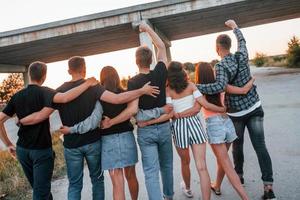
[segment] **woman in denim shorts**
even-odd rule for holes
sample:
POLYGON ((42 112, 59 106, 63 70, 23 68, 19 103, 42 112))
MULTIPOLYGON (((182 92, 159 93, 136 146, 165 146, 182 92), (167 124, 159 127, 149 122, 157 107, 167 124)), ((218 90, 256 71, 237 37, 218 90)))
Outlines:
MULTIPOLYGON (((203 113, 206 123, 208 138, 209 142, 214 153, 217 159, 217 175, 216 182, 211 184, 211 188, 216 195, 221 195, 220 187, 225 173, 234 188, 243 200, 249 199, 243 187, 237 174, 234 169, 231 161, 228 154, 228 150, 231 144, 237 137, 234 126, 230 118, 224 113, 219 113, 203 108, 203 113)), ((211 65, 208 63, 200 62, 196 67, 195 77, 197 84, 206 84, 215 82, 215 78, 214 71, 211 65)), ((253 81, 249 81, 243 88, 239 88, 234 86, 227 85, 226 92, 237 94, 243 94, 248 91, 252 87, 253 81)), ((205 95, 207 101, 214 104, 219 106, 223 106, 224 97, 224 93, 222 94, 219 93, 214 95, 205 95)))
MULTIPOLYGON (((136 142, 133 133, 133 127, 130 121, 131 117, 136 114, 138 108, 136 108, 132 102, 125 104, 112 104, 101 101, 96 103, 93 113, 86 119, 71 127, 64 126, 60 131, 65 134, 67 133, 74 134, 83 134, 98 127, 100 121, 103 115, 105 119, 102 120, 100 133, 103 135, 102 140, 101 154, 101 162, 102 170, 108 170, 112 181, 113 189, 113 199, 125 199, 124 173, 125 175, 132 200, 137 200, 138 198, 139 187, 135 170, 135 165, 138 161, 137 148, 136 142)), ((110 66, 106 66, 101 70, 100 77, 100 81, 106 90, 116 93, 124 92, 120 84, 119 76, 116 70, 110 66)))

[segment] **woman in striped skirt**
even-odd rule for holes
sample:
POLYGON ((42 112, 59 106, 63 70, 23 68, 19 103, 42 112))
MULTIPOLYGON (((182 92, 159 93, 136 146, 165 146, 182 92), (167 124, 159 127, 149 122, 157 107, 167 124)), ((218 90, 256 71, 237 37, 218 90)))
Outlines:
POLYGON ((181 160, 181 167, 183 179, 184 180, 181 185, 184 193, 187 197, 192 197, 193 195, 190 189, 190 172, 189 164, 190 162, 189 149, 191 146, 197 170, 200 177, 200 182, 203 200, 210 200, 210 179, 206 165, 206 149, 207 135, 201 123, 200 119, 197 115, 202 105, 211 110, 215 110, 217 112, 224 112, 224 108, 208 103, 202 95, 197 89, 195 85, 189 81, 186 73, 183 68, 182 64, 178 62, 171 62, 168 68, 168 85, 166 89, 167 99, 167 103, 172 104, 174 108, 174 118, 172 122, 173 126, 172 131, 173 131, 174 141, 176 148, 181 160))

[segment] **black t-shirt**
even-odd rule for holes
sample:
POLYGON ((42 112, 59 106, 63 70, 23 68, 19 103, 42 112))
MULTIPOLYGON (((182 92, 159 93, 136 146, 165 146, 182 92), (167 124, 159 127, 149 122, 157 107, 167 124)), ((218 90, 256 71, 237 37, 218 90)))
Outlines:
MULTIPOLYGON (((68 103, 62 104, 54 104, 54 109, 58 109, 63 125, 72 126, 82 121, 91 115, 95 106, 97 100, 100 100, 100 98, 104 92, 105 88, 98 84, 98 85, 91 87, 81 94, 79 97, 68 103)), ((70 134, 64 136, 64 143, 63 143, 66 148, 76 148, 88 144, 95 142, 101 138, 100 130, 97 128, 84 134, 70 134)), ((77 80, 79 81, 66 82, 55 90, 58 92, 65 92, 84 83, 86 81, 83 79, 77 80)))
MULTIPOLYGON (((128 104, 113 104, 102 101, 101 100, 101 104, 103 108, 103 116, 106 116, 112 119, 113 118, 119 115, 122 111, 126 109, 127 105, 128 104)), ((101 134, 104 135, 108 135, 125 132, 134 130, 133 129, 133 127, 129 118, 129 120, 123 122, 115 125, 107 129, 101 129, 101 134)), ((122 91, 120 90, 116 93, 121 93, 122 91)))
POLYGON ((155 98, 151 96, 147 95, 144 95, 139 98, 139 108, 144 110, 151 109, 164 106, 166 103, 166 95, 165 90, 167 78, 167 70, 166 65, 162 62, 158 62, 154 69, 154 70, 149 71, 151 72, 147 74, 141 74, 141 73, 135 76, 128 81, 128 90, 133 90, 141 88, 148 82, 150 81, 152 86, 158 86, 160 91, 160 94, 155 98))
MULTIPOLYGON (((2 112, 11 117, 16 114, 19 119, 21 119, 35 112, 39 111, 45 107, 51 107, 53 98, 56 93, 56 91, 49 88, 36 85, 29 85, 25 88, 15 94, 4 109, 2 112)), ((24 148, 31 149, 44 149, 52 147, 52 142, 51 140, 49 118, 37 124, 26 126, 22 124, 18 131, 18 137, 17 145, 24 148)))

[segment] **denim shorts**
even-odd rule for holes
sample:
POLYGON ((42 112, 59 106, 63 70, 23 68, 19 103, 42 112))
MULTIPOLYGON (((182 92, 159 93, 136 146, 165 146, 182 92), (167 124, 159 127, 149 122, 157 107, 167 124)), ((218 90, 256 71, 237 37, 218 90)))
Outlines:
POLYGON ((102 170, 106 170, 122 168, 135 165, 138 162, 137 147, 136 143, 135 138, 132 131, 128 131, 130 132, 116 133, 118 134, 107 135, 102 137, 102 145, 101 162, 102 170))
POLYGON ((234 126, 231 120, 228 116, 218 115, 217 116, 213 116, 206 119, 206 125, 209 142, 211 144, 217 144, 228 143, 232 143, 237 137, 234 126))

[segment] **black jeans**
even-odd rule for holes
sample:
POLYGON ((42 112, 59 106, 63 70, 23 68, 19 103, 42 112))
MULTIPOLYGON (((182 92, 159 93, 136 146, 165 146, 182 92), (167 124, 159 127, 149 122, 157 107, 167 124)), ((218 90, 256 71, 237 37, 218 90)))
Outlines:
POLYGON ((245 127, 247 127, 252 145, 254 148, 257 155, 262 175, 262 179, 265 185, 269 185, 273 183, 273 179, 272 162, 265 143, 264 130, 263 126, 264 112, 261 106, 250 113, 244 116, 240 117, 231 117, 232 121, 233 121, 238 138, 233 143, 233 150, 232 150, 235 168, 237 174, 241 177, 243 177, 243 172, 244 156, 243 149, 244 137, 245 127))
POLYGON ((51 187, 51 180, 53 172, 54 166, 54 154, 51 148, 39 150, 35 150, 27 149, 17 146, 17 157, 30 184, 33 189, 33 200, 52 200, 51 187))

